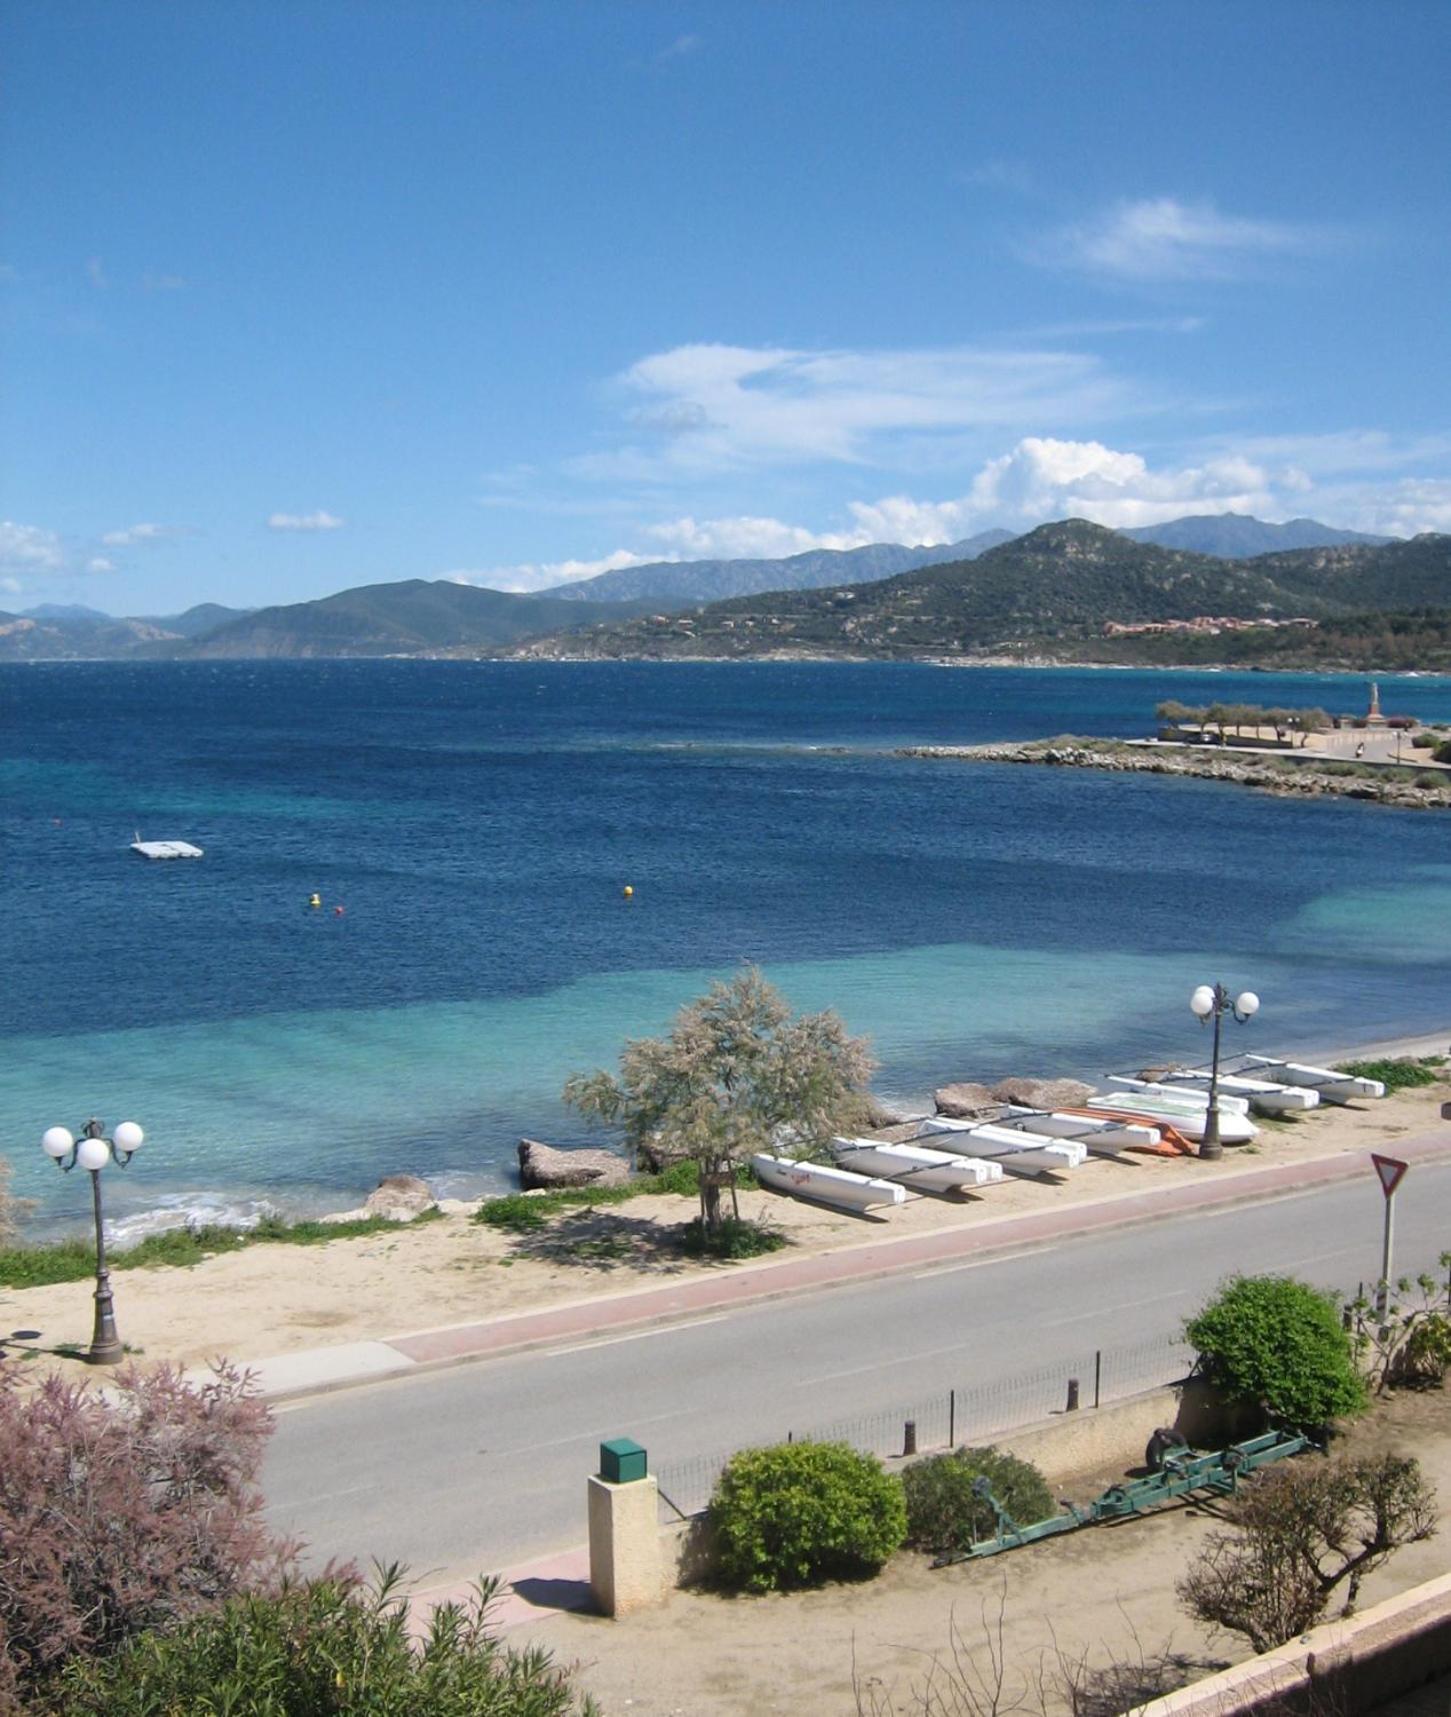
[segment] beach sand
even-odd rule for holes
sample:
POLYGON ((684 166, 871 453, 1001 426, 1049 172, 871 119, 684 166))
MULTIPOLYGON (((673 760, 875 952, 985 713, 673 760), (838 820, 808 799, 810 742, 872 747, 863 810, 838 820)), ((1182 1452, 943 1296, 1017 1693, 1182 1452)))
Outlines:
MULTIPOLYGON (((245 1363, 310 1349, 480 1321, 753 1266, 688 1261, 677 1253, 668 1230, 695 1215, 694 1199, 650 1196, 612 1207, 568 1213, 537 1234, 517 1236, 471 1221, 474 1204, 446 1203, 442 1220, 318 1246, 266 1244, 183 1268, 163 1267, 117 1272, 113 1278, 119 1328, 129 1347, 146 1360, 197 1364, 222 1356, 245 1363)), ((1451 1083, 1443 1082, 1351 1108, 1322 1107, 1293 1122, 1263 1125, 1255 1145, 1227 1149, 1222 1163, 1135 1156, 1092 1160, 1057 1184, 1012 1179, 961 1199, 919 1195, 881 1217, 848 1215, 760 1191, 740 1193, 742 1215, 768 1218, 789 1236, 795 1257, 949 1228, 988 1224, 1001 1217, 1085 1206, 1140 1191, 1224 1179, 1236 1167, 1280 1165, 1394 1148, 1396 1139, 1436 1131, 1451 1083)), ((0 1339, 21 1333, 38 1347, 89 1342, 93 1307, 89 1280, 24 1290, 0 1290, 0 1339)), ((1375 1047, 1403 1055, 1446 1053, 1443 1036, 1375 1047)))

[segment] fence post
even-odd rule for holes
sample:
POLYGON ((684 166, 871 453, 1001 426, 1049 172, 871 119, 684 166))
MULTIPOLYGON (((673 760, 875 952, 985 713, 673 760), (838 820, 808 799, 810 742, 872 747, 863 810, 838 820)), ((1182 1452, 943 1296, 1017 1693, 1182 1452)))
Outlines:
MULTIPOLYGON (((949 1449, 955 1447, 955 1387, 949 1390, 948 1419, 948 1437, 947 1441, 949 1449)), ((1448 1284, 1448 1298, 1451 1298, 1451 1284, 1448 1284)))
POLYGON ((915 1420, 909 1420, 904 1423, 903 1450, 904 1457, 917 1455, 917 1428, 915 1420))
POLYGON ((1066 1411, 1071 1412, 1079 1410, 1080 1402, 1080 1383, 1077 1377, 1069 1377, 1067 1387, 1067 1400, 1066 1411))
POLYGON ((1093 1405, 1095 1410, 1099 1410, 1101 1399, 1102 1349, 1095 1351, 1094 1392, 1094 1398, 1093 1405))

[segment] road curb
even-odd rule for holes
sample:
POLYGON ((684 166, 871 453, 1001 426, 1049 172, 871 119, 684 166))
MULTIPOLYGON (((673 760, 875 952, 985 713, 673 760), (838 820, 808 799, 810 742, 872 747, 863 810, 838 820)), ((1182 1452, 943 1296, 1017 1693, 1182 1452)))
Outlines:
MULTIPOLYGON (((1004 1217, 971 1229, 939 1229, 928 1234, 877 1238, 796 1259, 777 1259, 678 1284, 630 1290, 612 1297, 588 1297, 505 1318, 407 1333, 349 1346, 369 1349, 366 1365, 351 1373, 335 1349, 306 1350, 249 1366, 268 1402, 292 1402, 372 1383, 385 1383, 601 1335, 626 1334, 720 1310, 865 1283, 901 1273, 1001 1259, 1043 1244, 1142 1226, 1171 1217, 1218 1213, 1247 1202, 1294 1197, 1369 1174, 1368 1149, 1296 1164, 1236 1169, 1222 1181, 1158 1188, 1047 1212, 1004 1217), (279 1386, 267 1385, 269 1367, 288 1379, 279 1386), (321 1376, 307 1378, 308 1364, 315 1363, 321 1376)), ((1451 1131, 1394 1141, 1392 1148, 1418 1166, 1451 1160, 1451 1131)))

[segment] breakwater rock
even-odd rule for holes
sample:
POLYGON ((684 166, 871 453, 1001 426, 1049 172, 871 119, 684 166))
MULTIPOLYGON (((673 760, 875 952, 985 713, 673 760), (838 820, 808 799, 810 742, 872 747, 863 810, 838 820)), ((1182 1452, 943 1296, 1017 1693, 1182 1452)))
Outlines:
POLYGON ((1086 739, 1003 743, 974 746, 923 746, 898 749, 897 755, 911 758, 1038 765, 1189 777, 1237 784, 1283 796, 1328 796, 1348 798, 1406 808, 1451 809, 1451 773, 1427 768, 1418 775, 1412 766, 1399 770, 1386 766, 1326 763, 1280 754, 1263 760, 1243 753, 1202 752, 1155 744, 1086 739))

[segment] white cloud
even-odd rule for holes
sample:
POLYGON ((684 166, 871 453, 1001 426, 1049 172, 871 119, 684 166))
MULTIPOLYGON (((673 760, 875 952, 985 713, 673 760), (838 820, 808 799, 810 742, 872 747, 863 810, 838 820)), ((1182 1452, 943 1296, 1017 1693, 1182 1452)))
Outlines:
POLYGON ((655 55, 655 63, 662 64, 689 56, 697 51, 701 45, 701 38, 695 34, 682 34, 674 39, 670 44, 655 55))
POLYGON ((1039 349, 999 350, 958 347, 905 351, 806 350, 697 344, 652 354, 632 365, 619 380, 633 404, 626 419, 647 441, 572 461, 575 475, 618 481, 699 476, 705 472, 824 462, 870 464, 902 459, 925 446, 941 447, 968 430, 1020 428, 1036 422, 1075 423, 1131 407, 1128 389, 1092 355, 1039 349))
POLYGON ((104 574, 114 572, 117 568, 113 561, 105 557, 97 556, 91 558, 86 562, 85 569, 87 573, 96 574, 104 574))
POLYGON ((329 531, 343 528, 345 522, 342 518, 320 509, 309 514, 301 515, 273 512, 266 520, 268 528, 276 531, 309 532, 329 531))
POLYGON ((1128 280, 1155 281, 1234 278, 1250 270, 1263 258, 1297 254, 1322 248, 1334 236, 1324 227, 1225 214, 1209 203, 1189 203, 1167 196, 1121 201, 1091 219, 1065 226, 1028 249, 1029 259, 1054 265, 1064 265, 1128 280))
POLYGON ((21 581, 11 576, 0 577, 0 590, 8 594, 18 595, 23 591, 21 581))
POLYGON ((65 559, 60 538, 56 532, 38 527, 3 520, 0 524, 0 566, 23 572, 49 572, 62 570, 65 559))
POLYGON ((592 577, 604 572, 669 557, 618 550, 597 559, 570 559, 549 563, 521 563, 484 569, 459 569, 443 574, 445 578, 453 582, 511 593, 530 593, 592 577))
POLYGON ((104 533, 100 539, 103 544, 113 547, 123 547, 136 546, 170 539, 184 534, 183 527, 152 523, 141 523, 133 526, 104 533))
POLYGON ((819 548, 843 548, 859 546, 868 540, 858 532, 817 532, 770 517, 741 516, 699 520, 688 516, 644 527, 641 533, 667 551, 656 557, 666 559, 719 559, 781 558, 819 548))

